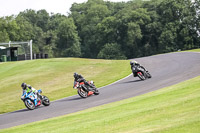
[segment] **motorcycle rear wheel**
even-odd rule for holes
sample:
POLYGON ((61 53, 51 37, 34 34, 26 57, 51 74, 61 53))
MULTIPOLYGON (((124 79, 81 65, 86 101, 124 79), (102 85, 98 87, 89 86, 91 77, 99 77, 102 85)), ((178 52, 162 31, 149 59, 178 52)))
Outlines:
POLYGON ((25 99, 24 102, 25 106, 30 110, 34 110, 35 108, 35 106, 34 101, 33 101, 29 99, 25 99))
POLYGON ((87 98, 88 94, 89 93, 81 89, 78 89, 77 92, 78 93, 80 97, 85 98, 87 98))

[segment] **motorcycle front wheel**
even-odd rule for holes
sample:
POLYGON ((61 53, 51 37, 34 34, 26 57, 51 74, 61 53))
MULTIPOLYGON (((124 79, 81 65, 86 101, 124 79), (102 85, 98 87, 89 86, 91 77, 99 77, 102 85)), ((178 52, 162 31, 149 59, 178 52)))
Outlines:
POLYGON ((148 72, 146 72, 148 78, 151 78, 152 77, 150 73, 148 72))
POLYGON ((35 109, 35 105, 33 101, 29 99, 25 99, 24 102, 25 106, 30 110, 31 110, 35 109))
POLYGON ((88 94, 89 93, 85 91, 82 89, 78 89, 77 92, 78 93, 80 97, 85 98, 87 98, 88 94))
POLYGON ((45 106, 49 106, 50 105, 50 101, 48 97, 44 96, 42 96, 42 104, 45 106))
POLYGON ((94 95, 99 95, 99 91, 96 89, 94 93, 94 95))
POLYGON ((145 80, 146 79, 142 72, 138 72, 137 74, 138 76, 141 80, 145 80))

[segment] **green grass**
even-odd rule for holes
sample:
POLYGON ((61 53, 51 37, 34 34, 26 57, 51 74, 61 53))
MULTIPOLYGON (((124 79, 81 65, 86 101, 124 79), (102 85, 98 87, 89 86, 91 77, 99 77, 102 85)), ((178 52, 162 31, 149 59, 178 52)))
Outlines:
POLYGON ((128 75, 131 73, 129 62, 128 60, 99 60, 91 59, 69 58, 58 58, 54 59, 49 59, 26 61, 10 62, 0 63, 0 113, 4 113, 13 111, 25 108, 24 103, 20 99, 22 93, 21 84, 23 81, 37 89, 42 89, 44 94, 49 97, 51 101, 65 97, 77 94, 76 90, 73 87, 73 73, 76 72, 83 75, 86 80, 93 80, 98 88, 99 87, 107 85, 128 75))
POLYGON ((200 47, 199 49, 195 49, 183 51, 184 52, 200 52, 200 47))
POLYGON ((149 93, 139 96, 116 102, 88 109, 83 111, 41 121, 23 125, 2 130, 0 130, 1 133, 16 133, 25 131, 32 133, 36 132, 51 133, 76 133, 74 132, 83 133, 118 133, 116 132, 125 133, 188 133, 200 133, 200 76, 193 79, 165 88, 149 93))

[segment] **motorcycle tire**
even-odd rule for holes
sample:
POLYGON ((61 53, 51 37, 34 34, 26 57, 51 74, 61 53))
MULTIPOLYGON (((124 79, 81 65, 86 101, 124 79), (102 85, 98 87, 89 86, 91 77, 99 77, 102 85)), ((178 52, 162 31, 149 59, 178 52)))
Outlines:
POLYGON ((99 95, 99 91, 96 89, 94 93, 94 95, 99 95))
POLYGON ((29 99, 25 99, 24 102, 25 106, 30 110, 34 110, 35 108, 35 106, 34 101, 33 101, 29 99))
POLYGON ((148 72, 146 72, 148 78, 151 78, 152 77, 150 73, 148 72))
POLYGON ((87 98, 88 94, 89 93, 81 89, 78 89, 77 92, 78 93, 80 97, 85 98, 87 98))
POLYGON ((45 106, 49 106, 50 105, 50 101, 48 97, 44 96, 42 96, 42 104, 45 106))
POLYGON ((137 75, 141 80, 145 80, 146 79, 142 72, 138 72, 137 75))

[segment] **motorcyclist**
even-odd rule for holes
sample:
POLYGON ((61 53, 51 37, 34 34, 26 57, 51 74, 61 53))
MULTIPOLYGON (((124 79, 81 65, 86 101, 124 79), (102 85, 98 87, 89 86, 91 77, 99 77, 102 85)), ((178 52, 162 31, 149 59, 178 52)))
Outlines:
POLYGON ((24 95, 27 93, 33 92, 33 93, 35 97, 35 101, 34 99, 35 105, 37 105, 37 101, 39 101, 39 95, 37 90, 31 86, 26 84, 27 83, 22 83, 21 85, 23 92, 22 96, 21 97, 22 101, 24 99, 24 95))
POLYGON ((79 75, 79 74, 75 72, 74 75, 74 82, 80 82, 78 83, 83 82, 84 82, 85 85, 89 87, 86 88, 90 91, 92 91, 96 89, 96 88, 87 82, 82 75, 79 75))
POLYGON ((148 72, 144 67, 140 65, 137 61, 133 60, 131 62, 130 60, 131 69, 133 73, 133 76, 136 77, 137 75, 136 69, 137 71, 139 68, 139 70, 143 69, 143 71, 147 71, 148 72))

